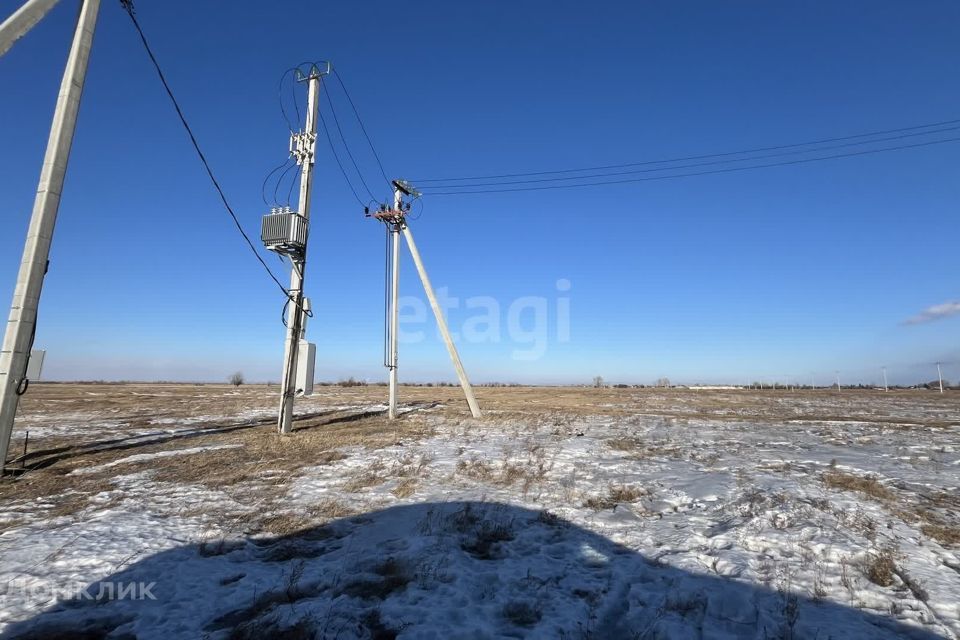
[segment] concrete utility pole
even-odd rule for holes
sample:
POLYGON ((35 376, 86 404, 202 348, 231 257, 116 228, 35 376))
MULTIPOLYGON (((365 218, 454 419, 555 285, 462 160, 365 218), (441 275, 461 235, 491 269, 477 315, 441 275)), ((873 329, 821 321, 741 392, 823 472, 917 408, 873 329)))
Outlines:
POLYGON ((841 392, 841 388, 840 381, 839 373, 837 370, 836 375, 836 381, 838 392, 841 392))
MULTIPOLYGON (((301 251, 289 254, 292 267, 289 291, 291 298, 288 308, 287 329, 281 387, 281 400, 278 418, 278 431, 282 434, 291 433, 294 399, 297 392, 296 379, 300 340, 303 336, 304 315, 303 302, 304 298, 303 291, 306 260, 306 242, 301 251)), ((309 224, 311 193, 317 131, 317 118, 321 76, 329 72, 329 64, 326 71, 321 71, 316 65, 312 65, 305 75, 298 69, 296 73, 296 81, 307 82, 308 90, 305 126, 304 131, 291 134, 291 151, 301 168, 299 191, 299 215, 309 224)))
POLYGON ((941 362, 936 362, 937 366, 939 383, 939 387, 940 393, 944 392, 942 375, 941 368, 941 362))
MULTIPOLYGON (((4 467, 19 399, 28 385, 26 374, 29 356, 36 328, 37 311, 43 284, 49 262, 49 254, 82 93, 100 2, 96 0, 83 0, 58 96, 34 205, 12 301, 10 314, 0 355, 0 474, 4 467)), ((23 8, 34 7, 42 3, 29 3, 23 8)))
POLYGON ((409 184, 401 180, 393 180, 394 196, 393 210, 383 206, 371 215, 388 225, 391 233, 390 262, 392 269, 388 307, 389 316, 387 342, 387 360, 386 364, 390 371, 390 400, 388 416, 395 419, 396 411, 397 360, 398 346, 398 299, 399 277, 399 232, 403 233, 440 331, 452 361, 472 415, 475 418, 483 417, 466 373, 450 335, 447 325, 405 217, 409 205, 404 206, 402 199, 403 195, 419 195, 409 184))
MULTIPOLYGON (((387 345, 388 353, 387 364, 389 371, 389 402, 388 419, 396 419, 396 406, 397 398, 399 309, 398 299, 399 291, 399 255, 400 223, 396 223, 389 226, 390 234, 390 245, 391 275, 389 305, 389 324, 387 345)), ((402 204, 402 193, 398 186, 394 186, 394 209, 400 212, 402 204)))
POLYGON ((58 0, 29 0, 5 20, 0 26, 0 56, 4 55, 18 39, 22 37, 34 26, 57 4, 58 0))
POLYGON ((887 375, 887 371, 886 367, 882 367, 883 380, 884 384, 884 391, 887 392, 888 390, 887 375))

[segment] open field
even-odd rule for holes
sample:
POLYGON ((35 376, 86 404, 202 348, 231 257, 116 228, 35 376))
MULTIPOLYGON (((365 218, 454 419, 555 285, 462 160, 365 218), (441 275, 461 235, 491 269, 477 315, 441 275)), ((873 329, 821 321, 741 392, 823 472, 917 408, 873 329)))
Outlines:
POLYGON ((957 638, 960 632, 960 392, 784 391, 549 388, 477 388, 484 419, 470 419, 458 387, 400 388, 404 415, 392 424, 386 420, 384 387, 320 387, 315 396, 297 401, 297 433, 285 438, 274 434, 277 389, 262 386, 45 384, 30 387, 10 452, 19 456, 29 428, 28 472, 0 483, 0 631, 5 637, 244 638, 540 637, 545 638, 957 638))

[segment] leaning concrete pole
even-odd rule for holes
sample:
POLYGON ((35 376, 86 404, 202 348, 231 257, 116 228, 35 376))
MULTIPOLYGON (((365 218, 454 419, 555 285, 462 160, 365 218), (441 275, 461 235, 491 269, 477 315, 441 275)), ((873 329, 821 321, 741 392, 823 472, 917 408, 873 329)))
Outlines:
POLYGON ((17 40, 23 36, 34 26, 57 4, 58 0, 29 0, 7 18, 0 26, 0 56, 4 55, 13 45, 17 40))
POLYGON ((26 370, 35 330, 37 311, 44 279, 47 270, 49 254, 91 48, 100 0, 83 0, 57 101, 33 210, 11 306, 10 314, 0 355, 0 474, 5 463, 20 395, 26 390, 26 370))
MULTIPOLYGON (((287 331, 281 387, 281 401, 278 418, 278 431, 282 434, 289 434, 292 429, 293 411, 296 392, 296 375, 300 341, 303 336, 303 288, 306 259, 306 246, 301 256, 291 256, 292 267, 289 291, 291 299, 288 309, 287 331)), ((304 132, 294 134, 292 146, 301 166, 301 175, 299 189, 299 213, 309 222, 312 185, 315 157, 315 148, 321 72, 312 64, 308 75, 302 78, 308 82, 307 108, 304 132)))
POLYGON ((450 335, 445 319, 436 298, 435 294, 408 226, 404 224, 402 229, 416 267, 437 322, 439 328, 454 366, 471 412, 474 418, 480 418, 482 415, 472 389, 471 385, 450 335))

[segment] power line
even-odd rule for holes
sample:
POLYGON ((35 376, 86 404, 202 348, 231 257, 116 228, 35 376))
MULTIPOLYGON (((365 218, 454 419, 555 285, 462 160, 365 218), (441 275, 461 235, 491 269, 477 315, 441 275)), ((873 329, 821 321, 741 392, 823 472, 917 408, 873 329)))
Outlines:
POLYGON ((751 162, 770 158, 804 154, 817 153, 836 149, 861 146, 883 142, 952 131, 960 129, 960 125, 921 133, 912 133, 860 142, 850 142, 837 145, 824 146, 814 149, 783 151, 777 153, 758 155, 742 158, 729 158, 689 164, 614 172, 607 172, 572 176, 474 183, 459 185, 440 185, 436 188, 470 188, 484 186, 498 186, 520 184, 582 180, 586 179, 659 172, 741 162, 751 162))
MULTIPOLYGON (((291 133, 294 129, 294 125, 287 114, 283 99, 283 92, 284 82, 287 76, 293 69, 288 69, 281 75, 278 87, 278 99, 281 113, 291 133)), ((298 124, 299 122, 299 116, 298 118, 298 124)))
MULTIPOLYGON (((473 190, 424 192, 424 194, 436 196, 478 194, 559 189, 644 182, 741 171, 822 161, 841 158, 866 155, 960 141, 960 137, 951 138, 883 148, 844 153, 812 158, 807 158, 739 167, 733 167, 661 176, 652 176, 617 180, 569 184, 473 190)), ((465 188, 474 185, 460 185, 465 188)), ((454 188, 450 186, 437 188, 454 188)))
POLYGON ((334 106, 329 90, 323 93, 326 98, 338 132, 344 148, 349 158, 355 169, 360 181, 370 198, 375 200, 376 196, 372 192, 367 184, 359 167, 352 153, 346 140, 337 115, 334 106))
MULTIPOLYGON (((275 204, 279 205, 280 203, 278 193, 284 180, 289 172, 298 168, 298 166, 295 162, 289 165, 279 176, 275 185, 273 193, 273 199, 275 204)), ((293 184, 296 180, 296 172, 291 179, 293 184)), ((285 204, 290 205, 289 194, 285 204)))
POLYGON ((291 83, 291 96, 295 110, 296 118, 296 130, 300 130, 300 125, 301 117, 296 92, 296 69, 294 69, 294 75, 293 80, 291 83))
POLYGON ((365 127, 353 100, 352 99, 336 68, 332 68, 333 74, 336 78, 344 94, 347 98, 363 133, 376 160, 382 176, 385 181, 392 187, 392 183, 386 174, 379 156, 365 127))
MULTIPOLYGON (((287 157, 285 161, 269 172, 264 179, 261 186, 261 196, 263 201, 266 206, 270 206, 270 202, 267 201, 266 196, 266 191, 267 185, 271 177, 278 171, 285 168, 292 158, 287 157)), ((274 200, 274 205, 278 204, 275 197, 274 200)))
MULTIPOLYGON (((953 119, 934 123, 828 138, 811 141, 733 151, 656 160, 650 160, 626 163, 547 171, 525 172, 491 175, 442 178, 424 178, 411 180, 419 184, 433 182, 454 182, 489 179, 496 179, 594 171, 658 164, 663 164, 747 154, 809 146, 884 135, 959 124, 960 119, 953 119)), ((439 185, 447 187, 474 185, 439 185)), ((924 135, 932 131, 914 135, 924 135)), ((814 148, 809 152, 816 152, 814 148)), ((863 141, 867 144, 872 141, 863 141)))
POLYGON ((283 99, 283 88, 287 75, 296 72, 300 67, 312 63, 308 62, 302 62, 298 65, 290 68, 284 71, 280 78, 278 89, 278 97, 281 112, 291 133, 299 128, 301 118, 295 89, 296 83, 295 76, 291 86, 291 94, 296 114, 296 121, 297 125, 295 128, 287 113, 283 99))
POLYGON ((366 205, 364 203, 357 193, 348 175, 343 166, 332 140, 325 120, 321 111, 318 108, 318 115, 331 151, 334 158, 346 183, 354 197, 362 207, 366 205))
POLYGON ((290 206, 293 191, 295 187, 298 183, 298 177, 295 173, 291 179, 290 185, 288 189, 286 200, 286 205, 290 206))
POLYGON ((135 16, 132 0, 121 0, 121 4, 129 16, 133 24, 166 92, 172 103, 181 122, 189 137, 191 142, 222 202, 239 232, 252 252, 269 276, 289 300, 292 294, 286 289, 263 259, 244 230, 226 197, 195 137, 165 77, 159 64, 148 43, 144 33, 135 16))

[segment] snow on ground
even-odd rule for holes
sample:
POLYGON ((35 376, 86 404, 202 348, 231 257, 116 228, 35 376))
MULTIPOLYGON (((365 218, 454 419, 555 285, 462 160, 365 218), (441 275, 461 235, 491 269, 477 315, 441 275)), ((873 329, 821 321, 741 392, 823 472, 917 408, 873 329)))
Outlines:
MULTIPOLYGON (((181 433, 225 423, 250 422, 270 419, 276 414, 277 402, 268 387, 247 386, 238 388, 208 385, 135 385, 50 385, 38 387, 48 396, 37 402, 29 396, 18 417, 18 429, 20 433, 28 432, 31 441, 70 437, 71 443, 91 442, 114 437, 147 437, 181 433)), ((309 397, 297 402, 295 413, 301 415, 317 411, 321 406, 309 397)), ((340 403, 334 406, 324 405, 321 410, 330 411, 356 408, 357 403, 340 403)))
POLYGON ((155 480, 156 467, 174 456, 231 455, 234 444, 187 446, 159 454, 127 455, 82 472, 122 471, 76 515, 45 517, 43 504, 0 504, 0 521, 21 522, 0 534, 0 628, 9 636, 87 631, 120 638, 259 638, 276 636, 334 638, 927 638, 960 636, 960 554, 948 531, 959 532, 960 443, 948 409, 910 406, 894 420, 878 418, 862 395, 850 399, 851 412, 842 413, 842 400, 777 399, 782 420, 737 421, 735 407, 719 420, 687 397, 659 416, 640 404, 622 403, 623 411, 493 410, 480 422, 441 408, 413 412, 399 423, 418 420, 424 434, 385 447, 345 446, 322 464, 308 462, 292 473, 263 469, 243 494, 193 483, 155 480), (278 536, 264 523, 291 523, 278 536), (283 480, 278 497, 262 490, 283 480))
POLYGON ((217 450, 235 448, 243 445, 238 444, 227 444, 223 445, 207 446, 177 449, 146 454, 137 454, 117 459, 104 464, 80 468, 70 472, 77 474, 84 474, 97 473, 105 469, 125 464, 135 463, 156 460, 154 459, 174 456, 187 455, 217 450))

